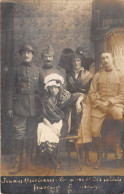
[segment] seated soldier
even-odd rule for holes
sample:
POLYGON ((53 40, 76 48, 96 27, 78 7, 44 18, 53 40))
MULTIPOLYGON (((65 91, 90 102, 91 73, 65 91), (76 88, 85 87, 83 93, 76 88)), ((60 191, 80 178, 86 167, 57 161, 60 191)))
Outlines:
POLYGON ((89 92, 89 97, 92 105, 91 114, 92 134, 93 138, 93 142, 94 142, 96 146, 97 156, 97 161, 94 167, 95 168, 99 168, 101 161, 102 156, 101 147, 101 137, 100 139, 101 134, 101 130, 103 122, 106 116, 107 115, 108 115, 114 120, 118 123, 118 124, 118 128, 115 130, 118 130, 118 135, 116 139, 115 145, 116 149, 116 165, 119 166, 121 157, 121 141, 122 129, 119 125, 122 125, 121 121, 123 116, 123 112, 124 84, 124 77, 121 72, 115 69, 113 62, 112 54, 108 51, 101 53, 101 57, 102 69, 98 72, 96 73, 91 84, 89 92))

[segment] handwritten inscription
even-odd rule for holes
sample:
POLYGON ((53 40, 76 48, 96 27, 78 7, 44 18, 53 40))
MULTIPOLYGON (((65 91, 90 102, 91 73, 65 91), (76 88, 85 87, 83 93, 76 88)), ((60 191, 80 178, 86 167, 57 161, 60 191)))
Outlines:
POLYGON ((78 191, 85 191, 86 189, 86 193, 88 191, 92 192, 93 191, 99 191, 103 185, 109 182, 110 183, 114 182, 114 184, 119 183, 117 182, 122 182, 122 178, 118 176, 116 177, 112 176, 108 177, 88 176, 90 177, 66 177, 62 176, 60 177, 52 177, 47 178, 39 177, 38 178, 32 177, 18 177, 2 177, 1 179, 1 183, 4 187, 4 184, 11 184, 16 185, 14 184, 20 185, 18 184, 23 184, 23 188, 24 187, 28 185, 28 188, 31 184, 31 188, 34 193, 47 191, 45 192, 50 193, 59 193, 62 191, 69 194, 74 192, 75 188, 75 184, 78 189, 78 191), (78 188, 77 186, 78 184, 78 188))

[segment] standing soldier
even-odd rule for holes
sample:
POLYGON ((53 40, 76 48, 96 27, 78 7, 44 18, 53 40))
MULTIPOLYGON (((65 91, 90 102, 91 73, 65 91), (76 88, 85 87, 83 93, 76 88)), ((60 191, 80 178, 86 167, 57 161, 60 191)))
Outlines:
MULTIPOLYGON (((46 94, 45 87, 45 80, 49 82, 51 80, 58 80, 61 76, 63 80, 63 86, 66 85, 66 74, 64 69, 59 66, 55 64, 54 59, 54 51, 51 45, 49 46, 45 49, 43 50, 42 55, 43 64, 41 74, 41 82, 39 90, 41 104, 42 104, 42 100, 44 96, 45 92, 46 94)), ((39 154, 40 152, 39 147, 37 147, 36 155, 36 159, 38 163, 39 158, 39 154)), ((67 127, 66 125, 67 121, 65 121, 63 127, 62 132, 66 133, 67 131, 66 132, 67 127)), ((39 108, 38 112, 41 112, 40 108, 42 107, 40 105, 39 108)))
POLYGON ((97 161, 94 167, 95 168, 99 168, 100 166, 101 161, 102 157, 101 136, 101 130, 103 122, 106 116, 107 115, 108 115, 114 120, 114 124, 112 134, 114 132, 116 137, 115 140, 116 163, 117 168, 120 164, 121 154, 121 145, 122 125, 123 110, 124 104, 123 106, 124 100, 123 102, 124 96, 124 74, 115 69, 113 62, 112 54, 108 51, 101 53, 101 55, 102 69, 98 72, 95 75, 92 81, 89 92, 89 97, 92 105, 91 114, 92 132, 93 138, 93 142, 94 142, 96 146, 97 156, 97 161))
POLYGON ((23 149, 24 141, 26 135, 26 157, 27 167, 30 168, 32 167, 31 162, 32 155, 34 144, 34 139, 36 131, 37 125, 37 111, 38 91, 38 87, 40 76, 40 67, 34 64, 33 60, 34 51, 31 45, 24 45, 19 51, 19 53, 22 59, 22 63, 19 65, 15 66, 13 71, 12 74, 12 79, 10 85, 8 99, 8 114, 11 119, 13 119, 13 126, 15 131, 14 134, 15 143, 16 159, 16 163, 14 167, 10 172, 11 174, 15 174, 21 170, 21 165, 23 149))
POLYGON ((46 76, 50 75, 54 77, 56 80, 57 78, 53 76, 55 76, 59 75, 63 77, 65 81, 66 73, 65 75, 65 70, 59 66, 55 64, 54 59, 54 51, 52 47, 51 48, 51 44, 48 48, 44 49, 42 54, 43 64, 44 62, 42 69, 42 81, 44 84, 44 80, 46 76))

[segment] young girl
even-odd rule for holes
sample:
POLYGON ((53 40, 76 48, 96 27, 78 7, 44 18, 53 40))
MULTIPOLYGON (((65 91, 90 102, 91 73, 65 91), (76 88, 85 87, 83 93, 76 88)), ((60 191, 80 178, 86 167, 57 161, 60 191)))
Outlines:
POLYGON ((37 142, 40 152, 42 160, 42 164, 44 167, 45 174, 44 173, 41 175, 48 175, 49 173, 51 168, 56 170, 57 160, 56 162, 57 151, 57 147, 59 142, 59 138, 61 134, 61 129, 63 124, 63 120, 65 115, 63 111, 62 112, 62 108, 66 107, 75 102, 79 104, 83 99, 83 97, 78 94, 71 95, 69 92, 63 89, 62 85, 64 81, 62 77, 57 75, 56 76, 48 75, 45 79, 44 84, 45 82, 45 92, 44 97, 41 102, 41 114, 37 131, 37 142), (57 78, 56 80, 54 79, 57 78))

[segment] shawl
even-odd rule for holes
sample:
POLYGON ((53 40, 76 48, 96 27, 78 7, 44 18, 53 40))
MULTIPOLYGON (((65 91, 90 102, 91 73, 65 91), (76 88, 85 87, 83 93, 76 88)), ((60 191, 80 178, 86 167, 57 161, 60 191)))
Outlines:
POLYGON ((77 78, 75 78, 74 71, 71 72, 68 76, 68 88, 71 93, 81 92, 82 93, 87 94, 89 90, 90 84, 92 80, 92 76, 93 77, 91 73, 88 71, 81 68, 80 70, 77 78))
POLYGON ((39 119, 39 123, 40 122, 45 118, 52 124, 55 122, 59 122, 62 119, 64 119, 65 115, 63 111, 61 110, 65 107, 68 107, 69 106, 77 100, 79 96, 79 94, 72 94, 72 96, 69 92, 62 88, 60 88, 60 91, 58 95, 57 96, 57 97, 50 96, 48 92, 46 92, 43 99, 41 99, 41 111, 39 119))

